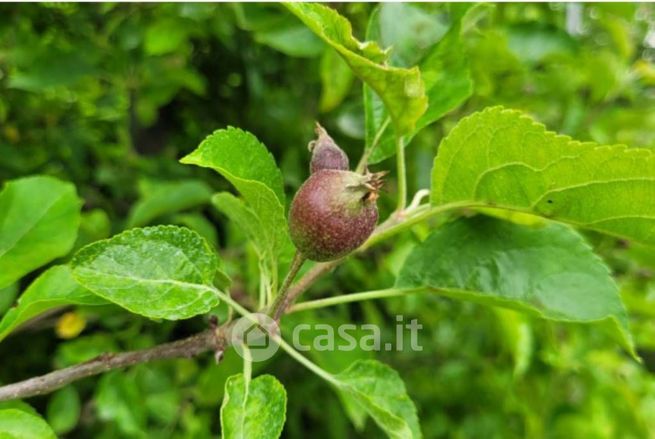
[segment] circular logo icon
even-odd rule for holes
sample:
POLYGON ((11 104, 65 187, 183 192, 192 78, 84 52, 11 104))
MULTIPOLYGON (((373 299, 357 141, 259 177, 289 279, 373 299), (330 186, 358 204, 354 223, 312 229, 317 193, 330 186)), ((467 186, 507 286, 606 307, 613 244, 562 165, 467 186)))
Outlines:
POLYGON ((249 316, 238 319, 232 327, 230 331, 230 340, 232 345, 240 356, 245 358, 244 349, 244 344, 249 351, 252 362, 269 360, 277 351, 280 346, 275 342, 275 338, 280 336, 279 327, 275 320, 264 314, 258 313, 254 313, 249 316))

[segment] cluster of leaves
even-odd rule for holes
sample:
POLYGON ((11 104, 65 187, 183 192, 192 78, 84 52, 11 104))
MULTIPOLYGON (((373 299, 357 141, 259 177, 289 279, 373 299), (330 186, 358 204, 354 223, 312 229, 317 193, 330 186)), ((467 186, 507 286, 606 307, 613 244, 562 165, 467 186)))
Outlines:
POLYGON ((314 119, 325 118, 346 151, 363 156, 362 165, 396 168, 396 182, 381 201, 384 218, 398 205, 404 216, 373 238, 367 258, 350 258, 333 276, 319 281, 310 292, 316 297, 371 290, 369 296, 391 299, 303 311, 284 317, 283 332, 302 320, 330 325, 364 321, 380 325, 383 341, 397 340, 394 314, 420 320, 422 352, 311 351, 296 364, 297 352, 250 365, 228 350, 220 366, 205 358, 141 365, 67 386, 46 398, 0 404, 0 433, 15 437, 210 437, 220 431, 226 437, 305 437, 346 437, 354 432, 367 437, 646 437, 655 430, 651 414, 655 385, 652 375, 655 236, 655 156, 648 148, 654 146, 652 6, 646 5, 346 5, 339 11, 321 5, 296 3, 287 5, 18 5, 0 7, 0 120, 1 179, 6 180, 0 196, 0 351, 3 360, 0 381, 6 383, 90 359, 102 353, 147 347, 203 329, 210 314, 224 321, 244 308, 263 309, 272 302, 293 253, 286 226, 287 188, 296 188, 306 174, 305 147, 314 119), (405 208, 406 179, 410 190, 430 187, 430 202, 405 208), (241 126, 216 130, 191 152, 188 146, 218 125, 241 126), (534 118, 576 139, 549 131, 534 118))

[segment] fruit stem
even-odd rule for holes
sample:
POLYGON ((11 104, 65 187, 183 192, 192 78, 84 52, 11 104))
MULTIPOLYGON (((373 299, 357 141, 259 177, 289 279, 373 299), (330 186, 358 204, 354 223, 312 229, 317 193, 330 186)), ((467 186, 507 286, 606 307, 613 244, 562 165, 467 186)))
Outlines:
POLYGON ((279 291, 276 299, 272 307, 271 316, 275 321, 279 321, 280 318, 289 304, 288 295, 288 291, 290 286, 306 259, 301 252, 297 251, 296 252, 290 265, 289 270, 279 291))
POLYGON ((289 313, 316 309, 349 303, 378 299, 390 298, 395 297, 405 296, 426 290, 422 288, 391 288, 387 289, 377 290, 346 294, 337 296, 303 302, 295 305, 289 308, 289 313))
POLYGON ((402 136, 398 136, 396 140, 397 171, 398 202, 396 211, 399 213, 405 209, 407 196, 407 185, 406 168, 404 148, 404 142, 402 136))

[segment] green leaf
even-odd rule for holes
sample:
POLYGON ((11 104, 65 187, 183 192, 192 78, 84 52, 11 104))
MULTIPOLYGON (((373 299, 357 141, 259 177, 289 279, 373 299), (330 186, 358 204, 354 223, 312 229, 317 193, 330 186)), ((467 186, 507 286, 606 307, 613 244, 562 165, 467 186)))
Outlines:
POLYGON ((195 151, 183 158, 180 162, 214 169, 231 182, 239 191, 260 220, 266 239, 271 241, 275 249, 280 249, 289 241, 286 218, 284 214, 284 206, 285 200, 282 175, 273 158, 264 145, 259 142, 253 134, 234 128, 230 127, 226 129, 216 131, 205 139, 195 151))
POLYGON ((80 398, 74 386, 66 386, 53 394, 48 403, 47 410, 47 417, 48 423, 57 434, 65 434, 72 430, 77 424, 80 417, 81 409, 80 398))
POLYGON ((286 417, 286 391, 280 382, 274 377, 270 375, 263 375, 249 381, 245 379, 243 374, 237 374, 228 378, 225 385, 225 394, 221 409, 221 421, 222 435, 223 439, 244 438, 275 439, 280 437, 286 417))
POLYGON ((307 58, 315 57, 321 54, 325 49, 324 43, 319 39, 309 30, 296 21, 292 23, 286 23, 264 31, 256 32, 254 36, 255 41, 273 48, 283 53, 288 56, 307 58))
POLYGON ((147 225, 153 220, 164 215, 173 213, 188 209, 208 202, 213 192, 207 184, 200 180, 181 180, 183 181, 165 182, 153 182, 147 186, 149 190, 142 190, 142 195, 138 202, 133 206, 130 212, 126 228, 147 225))
POLYGON ((210 221, 201 213, 182 213, 172 216, 171 219, 172 223, 187 227, 198 233, 212 245, 217 248, 218 246, 218 236, 214 224, 210 221))
POLYGON ((422 436, 415 406, 407 394, 404 383, 396 371, 384 364, 374 360, 359 360, 354 363, 346 370, 335 376, 339 388, 352 396, 357 403, 361 405, 390 438, 406 439, 411 438, 421 438, 422 436))
POLYGON ((320 69, 321 85, 321 94, 319 108, 321 112, 328 112, 334 109, 344 100, 351 88, 353 80, 353 74, 347 63, 333 50, 325 50, 321 59, 320 69))
POLYGON ((76 242, 74 248, 76 250, 92 242, 109 237, 111 233, 111 222, 106 212, 101 209, 97 208, 95 209, 83 212, 81 216, 81 221, 76 242))
POLYGON ((227 192, 214 194, 211 201, 214 206, 245 232, 246 236, 251 240, 256 251, 259 257, 263 259, 270 259, 273 255, 274 250, 271 245, 272 243, 268 241, 260 220, 251 208, 245 204, 242 200, 227 192))
POLYGON ((56 439, 56 435, 44 420, 39 417, 18 409, 2 409, 0 412, 0 438, 5 439, 56 439))
POLYGON ((231 6, 235 13, 236 22, 239 27, 252 33, 254 40, 292 57, 316 57, 325 51, 325 43, 304 25, 277 4, 269 3, 256 3, 232 3, 231 6))
POLYGON ((507 30, 508 40, 508 47, 519 59, 527 64, 536 64, 551 56, 561 56, 564 54, 569 54, 574 55, 577 51, 578 45, 575 39, 564 30, 556 27, 533 22, 527 22, 508 26, 507 30))
POLYGON ((101 377, 95 391, 94 400, 97 415, 100 420, 115 423, 123 437, 148 437, 145 433, 147 420, 147 414, 143 395, 138 386, 134 373, 112 372, 101 377))
POLYGON ((439 205, 451 203, 474 206, 487 206, 516 210, 541 216, 652 245, 655 240, 655 156, 650 150, 613 146, 602 146, 589 142, 582 143, 546 130, 544 126, 516 111, 494 107, 462 119, 441 143, 432 174, 432 204, 439 205))
POLYGON ((375 42, 361 42, 353 37, 351 24, 348 20, 327 6, 311 3, 285 3, 285 6, 322 39, 339 53, 358 77, 374 90, 383 102, 398 133, 403 135, 413 130, 417 121, 427 108, 427 101, 419 69, 415 67, 410 69, 393 67, 386 65, 387 52, 382 50, 375 42))
MULTIPOLYGON (((401 66, 406 67, 418 62, 429 105, 426 111, 417 122, 415 129, 405 136, 405 146, 422 129, 440 119, 446 114, 458 107, 472 94, 473 86, 467 53, 462 39, 463 25, 474 12, 484 5, 476 6, 466 5, 462 7, 452 5, 451 19, 453 22, 449 29, 444 29, 443 18, 437 13, 428 13, 419 6, 405 3, 387 3, 382 5, 371 14, 366 37, 394 47, 395 62, 401 66), (404 24, 399 24, 397 20, 403 20, 404 24)), ((389 115, 379 98, 369 87, 364 87, 364 97, 366 124, 366 147, 371 148, 377 137, 377 143, 369 158, 368 162, 374 164, 393 156, 396 152, 395 140, 396 132, 393 126, 384 127, 389 115)))
POLYGON ((79 285, 73 278, 69 266, 53 266, 37 278, 19 298, 17 304, 6 313, 0 321, 0 340, 2 340, 16 328, 23 323, 44 312, 51 309, 68 305, 101 305, 107 302, 79 285))
POLYGON ((57 87, 69 87, 74 86, 86 77, 97 74, 97 55, 84 50, 80 50, 79 46, 74 48, 70 47, 64 50, 52 44, 43 44, 36 47, 30 47, 29 52, 24 59, 18 62, 22 67, 12 69, 8 82, 8 87, 38 93, 43 93, 57 87))
POLYGON ((628 326, 626 312, 619 295, 619 290, 608 269, 579 234, 566 225, 553 223, 541 228, 529 228, 493 218, 478 216, 449 223, 434 232, 409 255, 396 281, 397 288, 425 288, 444 295, 485 304, 515 309, 544 318, 557 321, 590 323, 604 321, 623 346, 634 354, 634 348, 628 326))
POLYGON ((382 47, 391 47, 390 60, 393 65, 406 67, 418 64, 425 55, 446 33, 450 27, 444 9, 427 8, 423 5, 408 3, 381 3, 372 13, 367 28, 367 39, 377 41, 382 47))
POLYGON ((0 288, 7 286, 31 271, 69 252, 74 244, 80 222, 81 201, 77 196, 74 185, 47 176, 34 176, 7 182, 0 196, 0 288))
POLYGON ((170 320, 185 319, 207 312, 220 302, 212 285, 219 266, 218 258, 205 240, 189 229, 175 226, 156 226, 129 230, 106 240, 99 241, 82 248, 72 259, 73 275, 80 284, 94 293, 134 313, 151 318, 161 318, 170 320))
MULTIPOLYGON (((252 192, 251 186, 257 185, 266 187, 274 193, 280 203, 283 203, 285 199, 282 174, 278 168, 272 155, 267 149, 253 134, 234 127, 217 130, 201 142, 197 149, 180 160, 181 163, 195 165, 214 169, 230 181, 244 196, 252 192)), ((255 196, 246 198, 256 198, 257 192, 255 196)))
POLYGON ((495 308, 498 324, 503 334, 503 341, 512 357, 514 362, 514 368, 513 372, 515 377, 519 377, 525 374, 529 367, 534 350, 534 345, 532 329, 530 324, 529 317, 524 314, 511 310, 503 308, 495 308))
POLYGON ((15 299, 18 294, 18 283, 14 283, 10 285, 0 289, 0 317, 13 305, 15 299))
POLYGON ((184 21, 170 17, 165 17, 149 25, 146 31, 145 36, 144 48, 146 53, 150 55, 161 55, 177 51, 186 41, 189 35, 189 28, 184 21))
POLYGON ((417 124, 416 133, 425 127, 435 122, 451 111, 463 104, 471 95, 473 91, 473 84, 468 57, 462 36, 464 24, 468 21, 470 16, 477 14, 479 10, 487 7, 489 5, 479 4, 466 9, 458 18, 458 13, 452 13, 455 17, 455 22, 440 42, 432 47, 422 60, 420 66, 429 104, 427 110, 419 120, 417 124))
POLYGON ((266 282, 272 293, 276 288, 279 273, 278 268, 282 269, 286 263, 290 261, 294 248, 289 239, 285 239, 283 247, 279 249, 276 242, 269 240, 262 222, 252 209, 240 199, 231 194, 226 192, 215 194, 212 198, 212 203, 217 209, 228 217, 230 221, 243 230, 246 236, 250 240, 259 259, 259 268, 263 274, 266 282))
POLYGON ((39 416, 39 414, 33 407, 21 400, 9 400, 7 401, 0 402, 0 410, 10 409, 14 409, 22 411, 32 415, 39 416))

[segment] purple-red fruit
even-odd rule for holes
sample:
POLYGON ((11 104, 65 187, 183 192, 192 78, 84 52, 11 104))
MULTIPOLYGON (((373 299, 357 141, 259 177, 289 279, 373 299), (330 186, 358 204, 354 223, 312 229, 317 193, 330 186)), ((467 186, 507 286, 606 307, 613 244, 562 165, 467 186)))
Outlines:
POLYGON ((325 169, 342 170, 349 170, 349 159, 343 150, 338 146, 321 125, 317 123, 315 130, 317 135, 317 139, 309 143, 309 149, 312 154, 310 165, 310 173, 325 169))
POLYGON ((300 253, 308 259, 321 262, 337 259, 346 255, 361 245, 372 234, 378 218, 376 202, 384 173, 368 173, 364 175, 349 171, 321 169, 315 172, 309 177, 297 192, 292 202, 289 215, 289 225, 291 238, 300 253))

